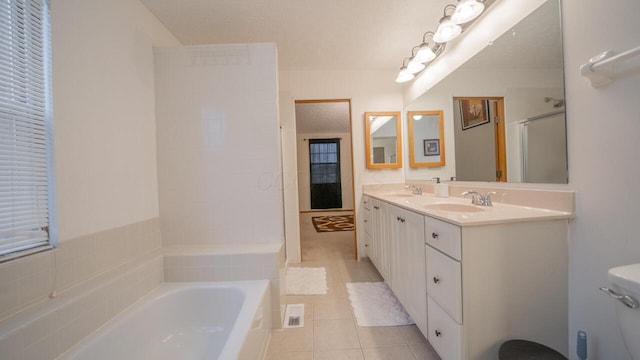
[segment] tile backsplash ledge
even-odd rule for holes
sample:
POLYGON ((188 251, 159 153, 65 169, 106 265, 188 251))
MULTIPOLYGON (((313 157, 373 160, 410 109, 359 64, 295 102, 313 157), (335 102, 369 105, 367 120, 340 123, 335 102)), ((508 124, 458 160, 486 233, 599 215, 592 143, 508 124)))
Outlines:
POLYGON ((48 299, 52 291, 60 293, 108 270, 161 248, 160 219, 156 217, 151 219, 60 242, 59 248, 0 264, 0 321, 31 306, 48 299))

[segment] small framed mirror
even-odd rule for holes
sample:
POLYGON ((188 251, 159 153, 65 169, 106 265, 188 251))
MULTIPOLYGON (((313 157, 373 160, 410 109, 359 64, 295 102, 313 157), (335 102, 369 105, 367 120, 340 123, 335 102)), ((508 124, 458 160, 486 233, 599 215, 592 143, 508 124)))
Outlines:
POLYGON ((397 168, 402 168, 401 122, 400 124, 401 112, 365 112, 365 135, 366 157, 366 167, 370 169, 397 168))
POLYGON ((423 167, 440 167, 445 165, 444 129, 443 124, 443 111, 439 110, 431 111, 408 111, 408 121, 409 151, 410 166, 414 168, 423 167))

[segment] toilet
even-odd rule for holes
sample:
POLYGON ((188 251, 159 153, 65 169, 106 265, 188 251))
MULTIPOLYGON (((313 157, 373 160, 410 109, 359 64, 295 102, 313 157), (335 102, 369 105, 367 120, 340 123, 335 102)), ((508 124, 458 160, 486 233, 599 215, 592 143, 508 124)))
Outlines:
POLYGON ((632 359, 636 360, 640 360, 640 328, 640 264, 635 264, 613 268, 608 271, 608 279, 611 285, 611 289, 603 288, 601 289, 611 296, 615 299, 618 322, 623 335, 624 341, 632 359))

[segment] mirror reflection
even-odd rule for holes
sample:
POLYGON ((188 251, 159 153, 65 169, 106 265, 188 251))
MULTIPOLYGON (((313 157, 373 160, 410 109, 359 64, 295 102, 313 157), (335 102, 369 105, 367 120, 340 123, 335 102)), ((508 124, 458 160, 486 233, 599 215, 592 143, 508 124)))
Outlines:
POLYGON ((366 160, 367 168, 373 169, 380 168, 400 168, 402 165, 402 159, 400 129, 400 112, 365 112, 365 124, 366 160))
POLYGON ((559 0, 549 0, 428 91, 407 106, 407 110, 428 109, 444 109, 444 128, 449 160, 445 166, 439 169, 439 174, 425 173, 425 169, 406 169, 406 179, 426 179, 436 175, 444 178, 455 177, 459 180, 553 183, 567 183, 566 134, 564 107, 564 83, 561 24, 559 0), (477 99, 481 102, 462 104, 459 100, 466 98, 477 99), (479 155, 486 155, 489 161, 474 159, 479 155), (497 101, 504 101, 501 114, 497 101), (501 136, 505 145, 499 143, 501 136))
POLYGON ((418 167, 436 167, 445 165, 443 115, 440 109, 435 111, 409 111, 407 115, 408 123, 409 150, 410 166, 415 168, 418 167))

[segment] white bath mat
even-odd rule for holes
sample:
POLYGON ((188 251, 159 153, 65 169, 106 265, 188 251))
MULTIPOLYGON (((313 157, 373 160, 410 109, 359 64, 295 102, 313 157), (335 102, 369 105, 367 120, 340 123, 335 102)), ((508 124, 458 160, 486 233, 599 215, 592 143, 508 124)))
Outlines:
POLYGON ((312 267, 288 267, 286 275, 286 284, 287 294, 292 295, 321 295, 327 293, 326 276, 326 271, 324 267, 310 268, 312 267))
POLYGON ((360 282, 358 283, 348 283, 346 284, 350 300, 358 325, 367 327, 372 326, 394 326, 414 324, 414 322, 405 310, 386 283, 382 282, 360 282))
POLYGON ((300 328, 304 327, 304 304, 287 304, 285 312, 285 318, 283 326, 285 328, 300 328))

